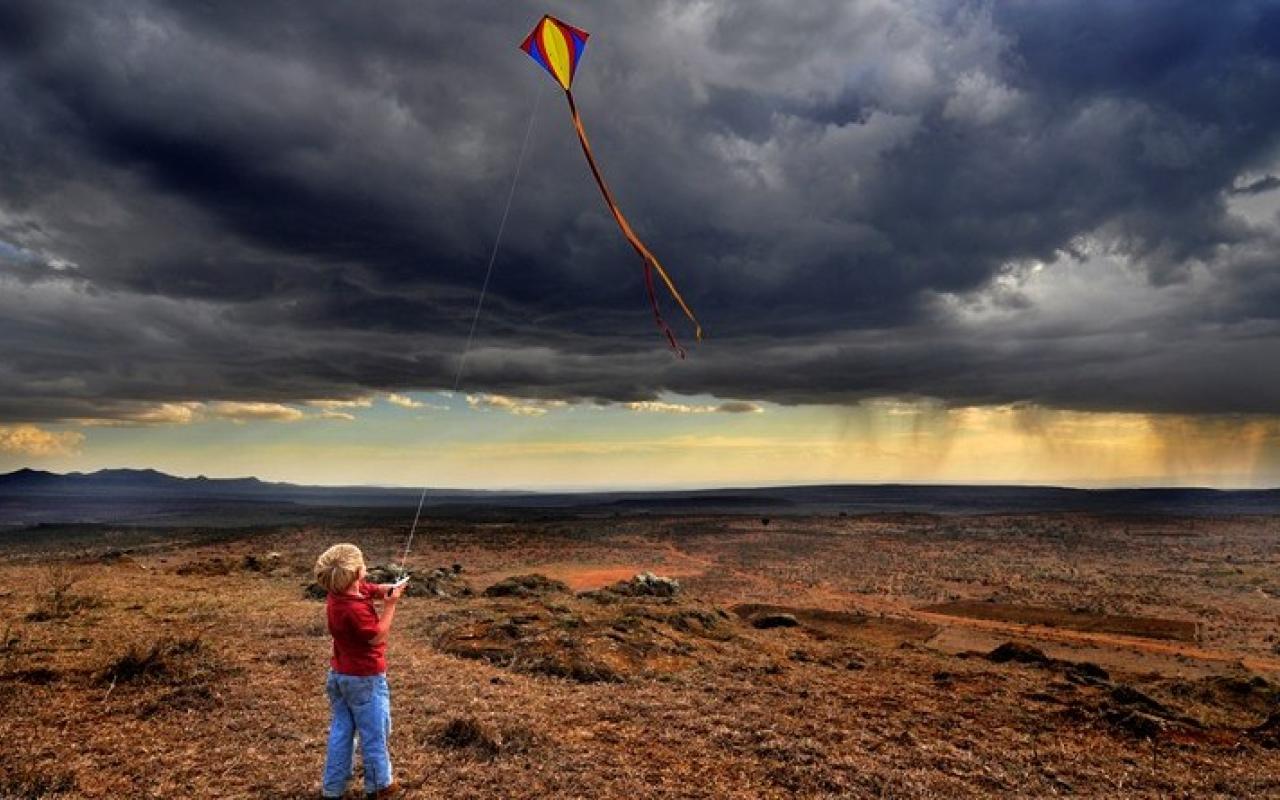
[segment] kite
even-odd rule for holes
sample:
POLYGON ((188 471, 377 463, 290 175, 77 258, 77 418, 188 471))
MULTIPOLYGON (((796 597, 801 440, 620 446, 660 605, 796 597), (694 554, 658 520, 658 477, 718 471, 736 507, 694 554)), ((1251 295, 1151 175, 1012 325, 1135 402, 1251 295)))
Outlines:
POLYGON ((673 350, 683 359, 685 352, 664 320, 659 307, 653 275, 656 271, 676 302, 694 326, 697 340, 703 339, 701 325, 677 289, 673 280, 658 260, 635 233, 619 208, 595 160, 571 90, 573 78, 590 34, 546 14, 538 23, 520 47, 552 76, 565 92, 577 136, 593 176, 611 213, 625 238, 640 257, 643 264, 645 285, 658 327, 666 336, 673 350))

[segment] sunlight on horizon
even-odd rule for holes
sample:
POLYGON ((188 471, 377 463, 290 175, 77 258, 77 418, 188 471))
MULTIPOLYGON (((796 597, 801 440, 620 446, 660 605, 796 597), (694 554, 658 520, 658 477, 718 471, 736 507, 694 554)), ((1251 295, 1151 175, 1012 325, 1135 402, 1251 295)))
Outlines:
POLYGON ((929 401, 872 400, 848 407, 779 405, 672 396, 641 403, 603 405, 476 395, 425 393, 289 404, 245 403, 163 404, 132 424, 83 420, 79 425, 11 426, 0 433, 0 467, 79 471, 121 467, 152 468, 178 475, 243 476, 305 484, 422 486, 489 489, 662 489, 826 483, 993 483, 1086 486, 1188 485, 1261 489, 1280 483, 1280 420, 1270 417, 1223 417, 1060 411, 1027 406, 974 406, 951 408, 929 401))

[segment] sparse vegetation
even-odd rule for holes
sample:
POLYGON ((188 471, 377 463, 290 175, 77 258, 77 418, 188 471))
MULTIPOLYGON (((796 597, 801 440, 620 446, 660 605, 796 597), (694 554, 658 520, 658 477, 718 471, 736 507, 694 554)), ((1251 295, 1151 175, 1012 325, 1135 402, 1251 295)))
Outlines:
POLYGON ((102 602, 95 596, 76 593, 75 588, 83 581, 83 571, 64 562, 59 561, 49 564, 44 568, 37 597, 37 606, 27 616, 27 620, 37 622, 66 619, 81 610, 98 607, 102 602))
POLYGON ((220 667, 200 638, 186 638, 180 639, 162 638, 148 645, 133 644, 99 671, 96 677, 97 685, 114 685, 137 684, 179 686, 206 681, 218 673, 220 667))
MULTIPOLYGON (((1280 796, 1280 666, 1272 596, 1205 573, 1230 556, 1252 576, 1276 565, 1273 520, 1179 520, 1045 516, 963 518, 852 515, 826 518, 775 517, 765 530, 757 517, 593 518, 588 538, 580 521, 461 522, 434 530, 410 570, 459 574, 416 565, 461 564, 476 591, 535 571, 546 576, 504 596, 421 596, 403 602, 390 649, 394 757, 408 797, 789 798, 1076 796, 1280 796), (1109 628, 1116 615, 1201 622, 1200 639, 1142 637, 1146 627, 1109 628), (944 600, 981 605, 985 614, 948 616, 922 610, 944 600), (764 614, 790 614, 794 626, 757 629, 750 622, 764 614), (1006 640, 1026 644, 1012 657, 984 658, 1006 640), (1047 608, 1067 613, 1026 625, 1047 608)), ((298 595, 318 548, 338 537, 358 542, 373 559, 398 553, 404 531, 367 525, 350 530, 281 531, 191 546, 134 550, 128 558, 54 559, 0 565, 5 584, 37 589, 0 595, 0 758, 0 797, 300 797, 315 791, 328 710, 322 694, 328 651, 323 607, 298 595), (78 571, 62 595, 97 597, 101 611, 64 616, 61 624, 26 623, 23 615, 52 598, 46 563, 78 571)))
POLYGON ((534 748, 538 737, 530 728, 521 724, 508 724, 500 726, 481 720, 474 716, 453 717, 429 738, 444 748, 470 751, 484 758, 525 754, 534 748))

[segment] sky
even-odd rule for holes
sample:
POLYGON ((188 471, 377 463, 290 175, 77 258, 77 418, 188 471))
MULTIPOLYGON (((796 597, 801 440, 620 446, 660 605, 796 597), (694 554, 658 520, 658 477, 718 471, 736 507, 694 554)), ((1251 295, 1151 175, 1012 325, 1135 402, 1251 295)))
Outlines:
POLYGON ((183 475, 248 475, 307 483, 555 488, 662 487, 887 481, 1263 487, 1280 485, 1280 43, 1280 4, 1183 0, 808 0, 630 0, 443 4, 416 0, 123 1, 8 0, 0 6, 0 470, 151 467, 183 475), (573 88, 599 162, 631 224, 672 273, 707 332, 697 344, 670 301, 664 310, 691 352, 676 359, 653 324, 639 264, 599 198, 558 88, 517 46, 545 11, 592 33, 573 88), (479 318, 474 313, 491 256, 493 273, 479 318), (495 258, 494 247, 508 196, 512 203, 495 258))

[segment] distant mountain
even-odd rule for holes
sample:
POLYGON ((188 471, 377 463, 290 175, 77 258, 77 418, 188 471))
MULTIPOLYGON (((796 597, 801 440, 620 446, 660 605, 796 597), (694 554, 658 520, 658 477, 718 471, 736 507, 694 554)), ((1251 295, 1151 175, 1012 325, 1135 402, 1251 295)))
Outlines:
MULTIPOLYGON (((65 475, 37 470, 20 470, 0 476, 0 498, 43 498, 194 499, 253 500, 278 503, 332 504, 338 506, 400 504, 419 498, 422 489, 384 488, 377 486, 302 486, 294 484, 272 483, 252 477, 179 477, 154 470, 100 470, 96 472, 69 472, 65 475)), ((468 492, 461 490, 428 491, 429 498, 458 500, 512 493, 468 492)))
POLYGON ((269 484, 253 477, 232 479, 180 478, 151 469, 113 469, 87 473, 73 472, 66 475, 29 469, 23 469, 0 476, 0 494, 17 491, 28 493, 55 494, 94 492, 159 492, 194 493, 203 495, 250 494, 272 491, 272 487, 285 487, 289 484, 269 484))
MULTIPOLYGON (((733 488, 708 490, 577 493, 499 492, 431 489, 426 492, 426 506, 439 514, 453 510, 518 510, 585 513, 741 513, 745 514, 852 513, 915 513, 960 514, 1065 512, 1208 515, 1280 514, 1280 490, 1246 491, 1171 488, 1092 490, 1055 487, 894 485, 890 484, 733 488)), ((196 508, 205 518, 230 508, 414 508, 422 489, 347 486, 331 487, 265 482, 253 477, 222 479, 176 477, 154 470, 117 469, 65 474, 23 469, 0 476, 0 524, 81 521, 120 521, 125 519, 190 517, 196 508)))

